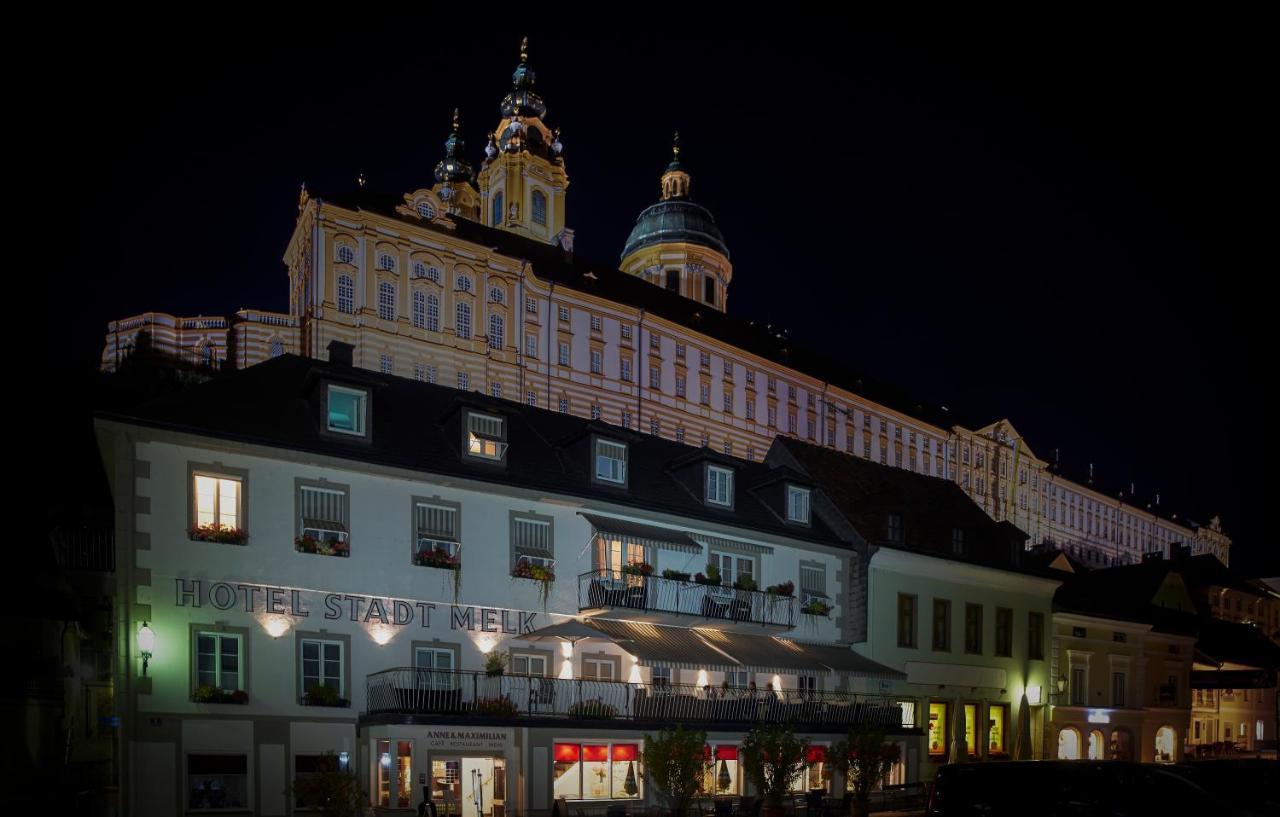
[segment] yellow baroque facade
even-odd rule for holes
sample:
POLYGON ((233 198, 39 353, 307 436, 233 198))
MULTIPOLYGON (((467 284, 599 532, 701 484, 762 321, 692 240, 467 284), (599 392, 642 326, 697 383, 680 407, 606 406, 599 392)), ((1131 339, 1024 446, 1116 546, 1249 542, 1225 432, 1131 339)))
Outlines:
POLYGON ((289 280, 289 313, 242 310, 231 316, 181 317, 153 311, 109 324, 101 366, 115 369, 146 330, 155 349, 193 362, 242 367, 285 353, 324 358, 332 339, 355 345, 357 367, 484 392, 758 460, 778 433, 790 435, 884 464, 954 481, 994 518, 1018 525, 1034 543, 1054 543, 1088 564, 1128 563, 1181 542, 1228 562, 1230 541, 1215 519, 1206 526, 1160 513, 1160 507, 1065 478, 1021 437, 1006 418, 979 428, 964 427, 944 409, 907 404, 863 387, 861 380, 762 326, 734 319, 725 312, 732 275, 729 249, 711 214, 691 199, 691 180, 676 143, 673 159, 660 178, 661 198, 639 216, 617 265, 594 263, 573 254, 573 233, 566 223, 567 173, 558 132, 545 124, 546 112, 525 45, 478 171, 471 168, 456 111, 433 184, 399 195, 379 195, 365 186, 331 199, 301 191, 295 228, 283 257, 289 280))

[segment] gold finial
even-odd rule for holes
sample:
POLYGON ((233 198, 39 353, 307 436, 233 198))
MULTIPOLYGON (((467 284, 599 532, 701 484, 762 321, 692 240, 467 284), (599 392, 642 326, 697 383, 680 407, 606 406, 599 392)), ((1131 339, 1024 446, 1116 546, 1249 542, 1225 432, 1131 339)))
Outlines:
POLYGON ((298 209, 300 213, 309 199, 309 195, 307 191, 305 180, 301 183, 298 201, 298 209))
POLYGON ((674 132, 673 141, 673 159, 679 160, 678 159, 680 151, 679 140, 679 134, 678 130, 674 132))
POLYGON ((452 124, 452 129, 454 133, 459 132, 460 128, 459 109, 455 108, 453 111, 452 124))
POLYGON ((521 63, 526 63, 528 60, 527 52, 528 42, 528 38, 526 35, 522 40, 520 48, 520 57, 521 63))

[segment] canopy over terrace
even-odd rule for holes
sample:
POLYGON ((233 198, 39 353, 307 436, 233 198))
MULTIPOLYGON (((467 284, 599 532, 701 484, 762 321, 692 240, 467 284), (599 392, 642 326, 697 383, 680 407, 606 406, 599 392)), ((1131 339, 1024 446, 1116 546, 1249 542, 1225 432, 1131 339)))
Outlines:
MULTIPOLYGON (((591 618, 581 622, 572 622, 572 633, 577 640, 588 630, 635 657, 640 665, 719 671, 741 671, 809 675, 833 672, 846 676, 885 679, 905 679, 905 674, 875 662, 847 648, 836 645, 812 644, 768 636, 730 633, 708 628, 691 628, 609 619, 591 618)), ((563 622, 528 634, 525 638, 535 640, 568 632, 571 622, 563 622)))
POLYGON ((1277 682, 1277 671, 1280 667, 1280 648, 1258 629, 1251 625, 1209 618, 1202 624, 1196 646, 1196 655, 1191 674, 1191 686, 1198 689, 1263 689, 1275 687, 1277 682))

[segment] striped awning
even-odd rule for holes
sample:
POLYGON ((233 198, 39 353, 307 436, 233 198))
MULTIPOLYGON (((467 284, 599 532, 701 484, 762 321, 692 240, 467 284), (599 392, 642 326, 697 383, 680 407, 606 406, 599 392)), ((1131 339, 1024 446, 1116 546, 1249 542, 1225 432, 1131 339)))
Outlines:
POLYGON ((738 540, 703 534, 691 534, 692 539, 701 545, 712 549, 756 555, 761 554, 773 554, 773 548, 768 546, 745 542, 738 540))
POLYGON ((581 513, 599 535, 622 540, 650 548, 691 553, 701 553, 703 548, 684 531, 654 526, 631 521, 601 516, 593 514, 581 513))
POLYGON ((859 654, 850 648, 831 644, 810 644, 777 639, 801 649, 814 660, 830 671, 850 676, 894 680, 906 680, 906 674, 883 665, 859 654))
POLYGON ((827 668, 820 663, 801 646, 795 643, 767 636, 734 634, 712 629, 696 628, 697 635, 710 645, 731 655, 747 670, 766 673, 815 674, 827 672, 827 668))
POLYGON ((644 623, 593 618, 585 622, 602 632, 621 649, 634 656, 642 666, 662 666, 686 669, 704 669, 722 671, 743 669, 731 655, 725 654, 697 636, 693 629, 644 623))

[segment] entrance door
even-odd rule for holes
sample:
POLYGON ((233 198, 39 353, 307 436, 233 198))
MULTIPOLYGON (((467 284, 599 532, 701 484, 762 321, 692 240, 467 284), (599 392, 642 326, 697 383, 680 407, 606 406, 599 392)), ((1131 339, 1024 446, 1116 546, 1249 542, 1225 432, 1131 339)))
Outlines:
POLYGON ((435 757, 432 762, 432 799, 439 817, 505 817, 505 796, 506 774, 504 757, 435 757))

